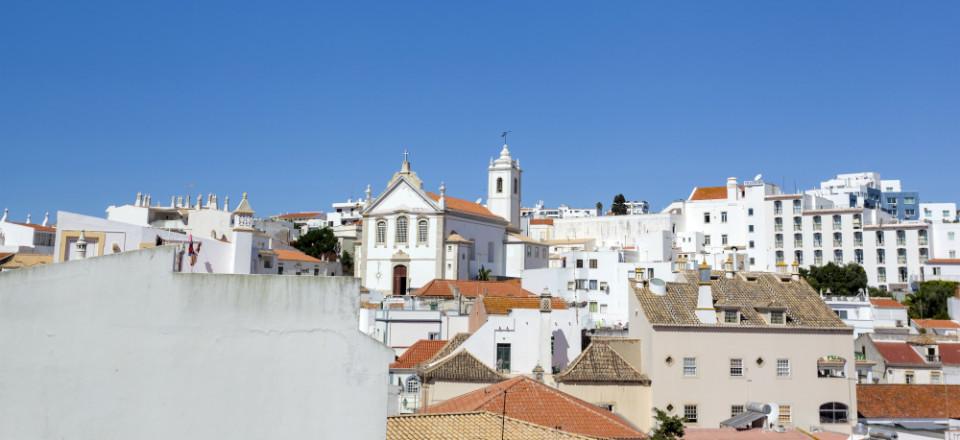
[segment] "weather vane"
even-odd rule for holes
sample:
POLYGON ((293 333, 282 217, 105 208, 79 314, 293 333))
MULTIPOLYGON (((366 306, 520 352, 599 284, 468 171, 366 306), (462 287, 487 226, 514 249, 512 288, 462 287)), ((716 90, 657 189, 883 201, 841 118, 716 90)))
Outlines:
POLYGON ((504 140, 504 144, 507 144, 507 137, 510 132, 511 134, 511 131, 506 131, 502 132, 501 136, 504 140))

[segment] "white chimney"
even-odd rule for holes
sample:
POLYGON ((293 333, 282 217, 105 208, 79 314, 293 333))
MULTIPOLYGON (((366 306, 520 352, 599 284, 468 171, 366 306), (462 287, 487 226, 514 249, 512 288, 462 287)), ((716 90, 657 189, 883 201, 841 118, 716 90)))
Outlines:
POLYGON ((725 278, 729 279, 733 279, 735 275, 734 260, 734 254, 728 254, 728 258, 724 263, 725 278))
POLYGON ((711 282, 711 269, 705 259, 700 265, 698 269, 698 292, 697 305, 695 313, 699 321, 704 324, 717 324, 717 317, 713 302, 711 282))
POLYGON ((727 200, 733 201, 738 199, 738 194, 737 177, 729 177, 727 180, 727 200))
POLYGON ((85 236, 85 231, 81 230, 78 240, 75 242, 76 248, 76 254, 79 259, 83 259, 86 257, 87 243, 85 236))
POLYGON ((546 371, 552 372, 552 355, 551 351, 552 325, 552 296, 548 288, 545 287, 543 291, 540 295, 540 331, 538 364, 546 371))
POLYGON ((48 226, 49 220, 49 211, 45 212, 44 217, 42 224, 44 227, 48 226))

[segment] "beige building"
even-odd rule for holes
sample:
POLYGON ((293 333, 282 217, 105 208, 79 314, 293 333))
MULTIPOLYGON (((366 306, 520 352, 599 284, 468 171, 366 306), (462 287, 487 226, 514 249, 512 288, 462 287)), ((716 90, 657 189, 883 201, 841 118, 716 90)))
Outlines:
POLYGON ((837 317, 806 282, 788 274, 734 272, 730 263, 726 272, 714 272, 702 264, 698 271, 677 272, 677 282, 665 283, 661 280, 637 281, 632 287, 629 336, 640 340, 641 371, 651 379, 652 405, 684 418, 690 428, 712 428, 733 424, 744 426, 778 425, 808 429, 816 427, 831 431, 849 432, 856 420, 855 381, 852 330, 837 317), (739 415, 738 422, 729 420, 739 415))

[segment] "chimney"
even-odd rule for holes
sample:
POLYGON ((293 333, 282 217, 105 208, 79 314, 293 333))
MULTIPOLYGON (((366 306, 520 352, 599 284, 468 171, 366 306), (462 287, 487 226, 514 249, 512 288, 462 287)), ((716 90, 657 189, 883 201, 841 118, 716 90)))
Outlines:
POLYGON ((143 196, 141 192, 137 192, 135 201, 135 205, 138 206, 143 206, 143 196))
POLYGON ((796 260, 794 260, 791 266, 792 267, 791 272, 791 279, 794 281, 799 281, 800 279, 799 266, 799 262, 796 260))
POLYGON ((230 211, 229 204, 229 196, 225 196, 224 198, 223 211, 230 211))
POLYGON ((444 183, 442 181, 439 188, 440 193, 439 194, 439 199, 438 204, 440 209, 442 210, 446 208, 445 196, 445 192, 446 188, 444 183))
POLYGON ((735 275, 734 260, 734 255, 736 254, 730 253, 724 263, 725 279, 733 279, 735 275))
POLYGON ((85 236, 85 231, 81 230, 78 240, 75 242, 76 250, 77 255, 78 259, 83 259, 86 257, 87 243, 85 236))
POLYGON ((551 351, 552 323, 552 295, 546 286, 540 296, 540 331, 538 364, 546 372, 549 366, 552 373, 552 355, 551 351))
POLYGON ((727 198, 730 202, 738 199, 738 194, 737 177, 729 177, 726 184, 727 190, 727 198))
POLYGON ((28 212, 25 223, 27 224, 31 224, 32 223, 31 214, 29 213, 28 212))
POLYGON ((7 220, 9 211, 8 208, 4 208, 4 210, 2 216, 1 218, 0 216, 0 222, 6 222, 7 220))
POLYGON ((44 217, 42 224, 44 227, 48 226, 49 220, 49 211, 45 212, 44 217))
POLYGON ((695 313, 699 321, 704 324, 717 324, 717 319, 716 312, 714 307, 711 283, 711 268, 704 259, 698 269, 698 294, 697 305, 695 313))

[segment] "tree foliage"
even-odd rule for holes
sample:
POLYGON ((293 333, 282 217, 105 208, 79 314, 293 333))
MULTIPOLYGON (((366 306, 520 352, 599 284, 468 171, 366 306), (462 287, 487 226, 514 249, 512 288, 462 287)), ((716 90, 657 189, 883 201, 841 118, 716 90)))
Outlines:
POLYGON ((486 269, 483 265, 479 270, 477 279, 481 281, 489 281, 490 279, 491 269, 486 269))
POLYGON ((354 272, 354 261, 352 256, 347 250, 343 250, 340 257, 340 261, 343 269, 343 274, 348 276, 352 276, 354 272))
POLYGON ((685 435, 683 420, 678 416, 670 416, 667 412, 654 407, 655 415, 655 420, 656 428, 651 432, 651 440, 676 440, 681 438, 685 435))
POLYGON ((604 214, 603 211, 603 203, 598 201, 596 204, 596 212, 598 216, 602 216, 604 214))
POLYGON ((337 251, 338 242, 331 229, 326 227, 321 229, 315 229, 302 236, 290 245, 308 255, 318 258, 325 254, 337 251))
POLYGON ((814 290, 826 292, 829 288, 832 294, 844 296, 852 296, 858 294, 860 290, 867 288, 867 276, 863 267, 855 263, 849 263, 843 266, 839 266, 831 262, 823 266, 813 266, 809 270, 801 268, 800 275, 805 278, 814 290))
POLYGON ((626 215, 627 211, 626 200, 623 194, 617 194, 614 198, 611 207, 611 213, 614 215, 626 215))
POLYGON ((948 299, 955 295, 958 283, 949 281, 928 281, 920 283, 917 291, 912 294, 908 295, 905 301, 909 308, 908 313, 910 318, 915 319, 950 319, 948 314, 947 305, 948 299))

